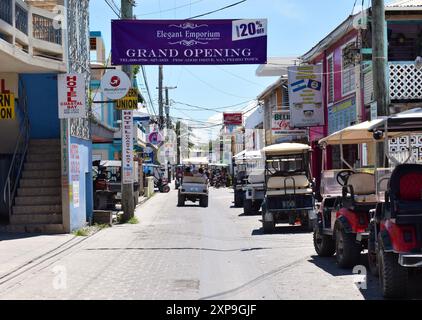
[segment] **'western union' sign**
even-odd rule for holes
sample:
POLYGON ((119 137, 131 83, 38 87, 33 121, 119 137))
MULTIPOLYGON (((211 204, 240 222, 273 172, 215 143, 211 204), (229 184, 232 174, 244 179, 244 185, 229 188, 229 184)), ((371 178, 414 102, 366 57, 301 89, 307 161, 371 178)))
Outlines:
POLYGON ((15 119, 14 98, 14 94, 6 93, 8 94, 2 93, 0 93, 0 120, 13 120, 15 119))
POLYGON ((116 107, 117 110, 135 110, 137 109, 138 99, 138 93, 137 89, 131 88, 128 92, 126 96, 119 100, 117 100, 116 107))

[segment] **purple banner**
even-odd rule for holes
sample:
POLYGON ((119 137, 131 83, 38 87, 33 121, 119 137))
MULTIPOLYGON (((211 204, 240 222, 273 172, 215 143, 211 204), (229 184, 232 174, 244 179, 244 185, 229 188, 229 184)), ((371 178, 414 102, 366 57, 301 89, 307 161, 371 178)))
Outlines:
POLYGON ((267 60, 267 19, 248 19, 246 20, 120 20, 112 20, 112 65, 205 65, 228 64, 265 64, 267 60))

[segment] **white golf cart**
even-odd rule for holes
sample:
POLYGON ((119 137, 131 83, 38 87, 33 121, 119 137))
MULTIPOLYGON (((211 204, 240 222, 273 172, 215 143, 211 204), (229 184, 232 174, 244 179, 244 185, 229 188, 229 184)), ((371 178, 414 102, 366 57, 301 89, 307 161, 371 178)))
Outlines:
POLYGON ((265 194, 264 201, 262 205, 262 224, 264 233, 269 233, 273 232, 277 223, 288 223, 293 226, 298 222, 308 230, 313 230, 313 225, 316 218, 314 193, 313 190, 313 183, 310 170, 309 159, 311 148, 309 145, 294 143, 280 143, 263 148, 266 157, 265 166, 265 194))
MULTIPOLYGON (((264 198, 265 192, 264 192, 265 172, 263 158, 261 151, 249 151, 245 150, 235 156, 236 167, 242 166, 244 171, 244 175, 237 175, 238 180, 236 186, 240 185, 241 187, 242 202, 244 210, 244 214, 248 215, 258 213, 264 198), (242 176, 242 180, 238 179, 242 176)), ((236 203, 236 193, 235 195, 235 205, 236 203)))
POLYGON ((181 184, 178 190, 178 206, 184 206, 187 199, 188 200, 194 202, 199 201, 200 207, 208 207, 208 195, 209 193, 208 180, 204 173, 203 174, 199 173, 199 168, 206 169, 208 166, 208 159, 205 157, 198 157, 192 158, 183 159, 182 163, 184 167, 181 184))

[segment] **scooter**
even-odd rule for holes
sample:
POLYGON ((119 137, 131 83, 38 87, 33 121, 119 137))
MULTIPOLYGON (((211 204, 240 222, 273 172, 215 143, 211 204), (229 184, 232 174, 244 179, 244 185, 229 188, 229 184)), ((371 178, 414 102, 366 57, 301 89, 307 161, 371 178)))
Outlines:
POLYGON ((157 181, 156 185, 156 189, 157 187, 161 193, 166 193, 170 192, 170 187, 166 178, 159 178, 157 181))

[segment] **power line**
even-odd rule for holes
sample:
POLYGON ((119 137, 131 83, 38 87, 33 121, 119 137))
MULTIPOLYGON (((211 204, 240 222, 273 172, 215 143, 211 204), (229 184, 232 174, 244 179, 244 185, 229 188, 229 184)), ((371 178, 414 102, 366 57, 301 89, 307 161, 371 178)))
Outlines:
POLYGON ((242 0, 237 2, 226 6, 209 12, 207 12, 203 14, 198 15, 188 18, 187 20, 193 19, 207 15, 217 12, 227 9, 231 7, 233 7, 247 1, 248 0, 242 0))
POLYGON ((152 99, 149 87, 145 70, 145 68, 142 64, 141 68, 145 85, 149 99, 151 106, 153 110, 154 116, 156 116, 157 115, 152 99))
POLYGON ((182 5, 173 7, 174 8, 170 8, 158 11, 150 12, 138 15, 138 16, 142 16, 158 14, 175 10, 190 6, 190 5, 200 3, 198 2, 202 2, 205 0, 197 0, 197 1, 189 3, 189 4, 182 5))
POLYGON ((252 97, 248 97, 235 95, 220 89, 209 83, 197 76, 188 69, 184 67, 183 67, 186 71, 199 81, 203 83, 209 87, 215 90, 225 94, 231 96, 239 98, 245 98, 247 99, 252 97))
POLYGON ((255 82, 251 81, 236 74, 230 71, 226 70, 221 67, 217 65, 215 67, 226 73, 246 82, 260 87, 262 88, 262 85, 259 84, 255 82))
POLYGON ((249 100, 236 104, 226 106, 214 107, 205 107, 182 102, 173 100, 171 101, 177 104, 183 105, 198 109, 203 110, 211 111, 215 111, 221 109, 227 109, 235 107, 241 105, 243 105, 256 100, 252 99, 254 100, 249 100))
POLYGON ((119 18, 121 18, 120 14, 120 10, 117 8, 116 7, 115 3, 113 2, 114 3, 110 2, 113 0, 105 0, 105 2, 110 8, 117 16, 119 18))

